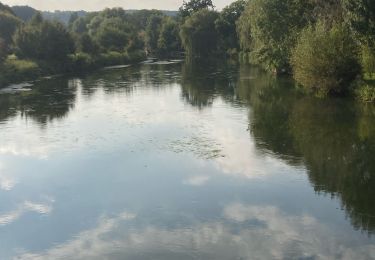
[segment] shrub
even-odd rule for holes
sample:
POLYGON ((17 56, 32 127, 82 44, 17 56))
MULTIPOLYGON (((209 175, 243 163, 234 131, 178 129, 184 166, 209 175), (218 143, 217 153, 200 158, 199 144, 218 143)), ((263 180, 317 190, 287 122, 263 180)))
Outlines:
POLYGON ((297 44, 292 54, 292 65, 294 73, 294 77, 298 83, 307 88, 315 91, 321 95, 344 93, 352 82, 360 72, 360 66, 358 62, 358 49, 356 44, 351 35, 350 31, 341 24, 334 24, 329 27, 323 22, 319 22, 314 26, 310 26, 302 31, 297 44))
POLYGON ((20 60, 13 56, 14 57, 7 58, 4 63, 0 68, 0 85, 4 85, 16 82, 21 82, 21 81, 34 79, 40 76, 40 69, 38 65, 34 62, 27 60, 20 60))
POLYGON ((361 62, 363 73, 367 76, 371 78, 375 72, 375 50, 369 46, 367 45, 363 45, 365 46, 362 46, 361 58, 361 62))
POLYGON ((375 102, 375 86, 368 84, 364 84, 362 85, 356 89, 356 95, 359 100, 365 102, 375 102))
POLYGON ((89 54, 80 52, 69 56, 70 64, 71 62, 71 67, 73 71, 80 71, 89 70, 95 68, 95 61, 93 57, 89 54))

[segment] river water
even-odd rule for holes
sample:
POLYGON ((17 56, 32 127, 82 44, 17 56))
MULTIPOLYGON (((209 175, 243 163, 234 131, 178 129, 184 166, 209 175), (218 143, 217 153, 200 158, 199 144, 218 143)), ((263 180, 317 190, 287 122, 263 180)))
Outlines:
POLYGON ((277 79, 254 67, 226 62, 189 61, 185 62, 162 62, 101 70, 87 75, 44 79, 23 91, 7 89, 0 92, 0 259, 220 259, 375 259, 375 106, 342 99, 322 100, 305 95, 288 79, 277 79))

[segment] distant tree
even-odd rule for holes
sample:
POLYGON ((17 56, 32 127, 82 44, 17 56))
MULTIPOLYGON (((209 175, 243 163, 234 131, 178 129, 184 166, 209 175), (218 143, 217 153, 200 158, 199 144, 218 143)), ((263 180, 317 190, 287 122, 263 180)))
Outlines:
POLYGON ((243 0, 237 0, 228 6, 224 8, 220 14, 219 18, 215 21, 216 28, 220 36, 221 43, 220 44, 224 50, 236 48, 239 48, 239 43, 236 30, 236 23, 242 14, 246 6, 247 1, 243 0))
POLYGON ((8 11, 0 11, 0 37, 9 45, 12 41, 12 37, 17 28, 17 27, 21 25, 21 20, 8 11))
POLYGON ((179 35, 179 28, 178 24, 175 20, 170 17, 166 17, 163 21, 160 32, 158 42, 158 48, 159 52, 163 55, 168 55, 168 52, 172 52, 179 51, 181 48, 181 43, 179 35))
POLYGON ((84 33, 88 31, 87 24, 87 22, 85 18, 81 17, 74 21, 70 27, 70 30, 74 33, 80 34, 84 33))
POLYGON ((163 16, 159 15, 151 15, 148 20, 147 26, 146 29, 146 44, 148 51, 152 52, 157 50, 158 44, 159 35, 161 30, 163 18, 163 16))
POLYGON ((182 45, 186 51, 188 56, 207 56, 211 54, 217 50, 218 35, 215 26, 215 22, 218 17, 218 13, 207 9, 203 9, 196 12, 186 19, 182 26, 181 25, 180 34, 182 45))
POLYGON ((61 23, 57 22, 44 21, 38 14, 30 20, 30 22, 18 29, 14 37, 14 41, 18 53, 21 57, 39 60, 64 60, 68 55, 74 51, 74 43, 72 37, 61 23))
POLYGON ((13 6, 12 9, 16 16, 23 20, 24 22, 28 22, 38 11, 35 9, 31 7, 27 6, 13 6))
POLYGON ((4 39, 0 38, 0 66, 2 62, 3 62, 7 55, 7 45, 4 39))
POLYGON ((79 17, 78 13, 77 12, 73 12, 70 17, 68 23, 68 27, 71 28, 72 28, 72 27, 74 23, 79 17))
POLYGON ((203 9, 214 9, 214 4, 213 6, 212 0, 192 0, 188 1, 188 2, 184 0, 183 3, 183 4, 179 9, 179 13, 181 17, 186 17, 192 15, 193 13, 203 9))
POLYGON ((122 51, 126 48, 129 43, 132 30, 129 24, 123 22, 120 18, 116 17, 117 18, 105 18, 100 24, 94 36, 94 38, 101 47, 107 50, 122 51))
POLYGON ((75 42, 76 50, 77 52, 81 52, 91 54, 96 54, 98 51, 99 47, 96 43, 90 36, 89 34, 85 33, 77 35, 76 36, 75 42))
POLYGON ((159 10, 138 10, 140 11, 136 11, 128 15, 127 18, 128 22, 132 24, 138 32, 139 31, 146 30, 146 28, 149 22, 151 16, 155 15, 158 16, 163 16, 163 12, 159 10))

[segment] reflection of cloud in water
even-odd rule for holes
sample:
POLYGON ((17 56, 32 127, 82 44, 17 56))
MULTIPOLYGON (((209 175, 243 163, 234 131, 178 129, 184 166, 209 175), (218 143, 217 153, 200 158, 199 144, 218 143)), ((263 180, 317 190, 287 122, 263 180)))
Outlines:
POLYGON ((210 178, 209 176, 193 176, 183 181, 184 184, 194 186, 202 186, 208 182, 210 178))
POLYGON ((1 161, 0 164, 0 189, 7 191, 10 191, 16 184, 16 180, 8 176, 4 173, 4 168, 1 164, 1 161))
POLYGON ((21 255, 17 259, 161 259, 165 260, 170 259, 298 259, 302 258, 325 259, 369 259, 375 256, 375 246, 370 244, 362 244, 351 237, 340 234, 340 230, 329 230, 327 226, 321 224, 313 217, 306 215, 289 215, 272 206, 248 206, 240 204, 232 204, 225 208, 223 213, 226 219, 224 223, 218 222, 196 224, 192 227, 167 229, 151 226, 147 226, 138 230, 131 225, 131 229, 127 228, 127 220, 133 219, 136 215, 125 213, 120 216, 112 218, 101 218, 96 228, 82 232, 69 241, 40 253, 28 253, 21 255), (247 221, 253 220, 260 224, 250 226, 246 225, 247 221))
POLYGON ((50 205, 44 204, 40 204, 28 201, 25 201, 25 202, 18 206, 18 208, 10 212, 3 214, 0 215, 0 226, 2 226, 7 225, 12 223, 28 212, 33 212, 41 214, 49 214, 52 210, 52 206, 50 205))
POLYGON ((17 139, 17 143, 15 142, 9 142, 2 144, 0 144, 0 154, 11 155, 16 156, 35 157, 41 159, 46 159, 48 156, 48 149, 47 147, 42 145, 38 146, 36 140, 34 141, 29 139, 24 141, 22 140, 17 139))

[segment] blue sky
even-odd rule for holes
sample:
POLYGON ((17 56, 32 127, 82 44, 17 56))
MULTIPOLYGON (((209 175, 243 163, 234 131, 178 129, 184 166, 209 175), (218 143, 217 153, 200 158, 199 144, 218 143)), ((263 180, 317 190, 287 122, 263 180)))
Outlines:
MULTIPOLYGON (((79 0, 81 1, 73 0, 4 0, 0 1, 9 5, 28 5, 37 9, 42 10, 51 10, 49 11, 58 10, 85 10, 90 11, 101 10, 107 7, 122 7, 126 9, 152 9, 177 10, 180 5, 182 4, 182 0, 79 0)), ((232 0, 214 0, 214 3, 218 10, 219 9, 234 1, 232 0)))

